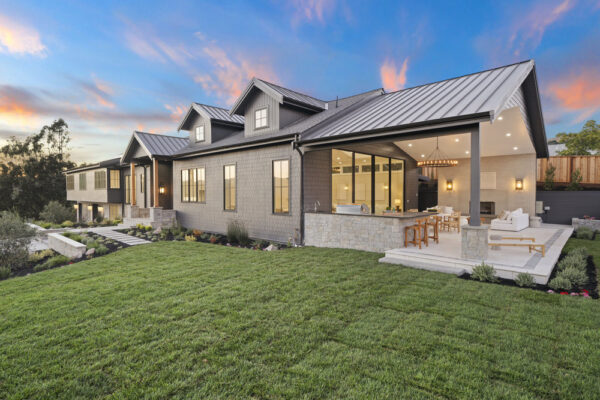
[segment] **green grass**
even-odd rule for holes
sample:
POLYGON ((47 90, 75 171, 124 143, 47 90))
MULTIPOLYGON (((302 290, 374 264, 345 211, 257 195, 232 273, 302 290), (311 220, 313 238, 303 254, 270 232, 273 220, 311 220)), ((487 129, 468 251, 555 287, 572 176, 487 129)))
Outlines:
POLYGON ((377 263, 380 254, 343 250, 305 248, 266 252, 187 242, 161 242, 127 249, 100 258, 0 283, 0 398, 232 398, 278 399, 283 398, 391 398, 508 398, 597 398, 600 390, 600 302, 499 285, 462 280, 454 276, 377 263))

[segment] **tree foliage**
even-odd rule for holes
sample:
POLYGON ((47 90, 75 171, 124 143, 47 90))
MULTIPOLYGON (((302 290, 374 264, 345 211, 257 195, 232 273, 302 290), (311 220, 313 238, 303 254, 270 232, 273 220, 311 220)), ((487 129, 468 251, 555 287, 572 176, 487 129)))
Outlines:
POLYGON ((580 132, 572 133, 559 133, 556 137, 559 143, 564 144, 566 148, 558 153, 561 155, 585 155, 600 154, 600 125, 594 120, 589 120, 584 125, 580 132))
POLYGON ((68 147, 70 140, 68 126, 64 120, 58 119, 48 126, 44 126, 38 133, 29 136, 22 140, 12 136, 6 145, 0 148, 0 153, 6 157, 7 161, 0 162, 0 194, 0 210, 13 210, 25 217, 37 217, 47 203, 53 199, 62 203, 66 203, 66 187, 64 171, 76 165, 69 160, 68 147))

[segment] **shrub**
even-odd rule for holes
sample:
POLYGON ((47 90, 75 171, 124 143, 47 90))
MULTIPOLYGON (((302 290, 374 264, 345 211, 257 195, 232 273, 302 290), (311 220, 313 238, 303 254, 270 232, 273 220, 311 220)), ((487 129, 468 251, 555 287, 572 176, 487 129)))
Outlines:
POLYGON ((582 175, 579 169, 575 169, 572 173, 571 175, 571 179, 569 184, 566 188, 566 190, 570 191, 574 191, 583 190, 582 186, 581 188, 582 175))
POLYGON ((557 276, 566 279, 570 282, 573 287, 581 287, 588 283, 588 278, 586 272, 582 270, 575 268, 571 267, 563 270, 558 273, 557 276))
POLYGON ((557 276, 549 282, 548 286, 554 290, 559 291, 559 290, 563 290, 568 291, 572 289, 572 285, 570 281, 563 277, 557 276))
POLYGON ((153 229, 151 225, 147 225, 149 226, 145 226, 145 230, 147 231, 151 231, 153 229))
POLYGON ((477 280, 484 282, 495 282, 499 279, 495 275, 495 270, 493 267, 482 262, 481 264, 474 267, 473 268, 471 276, 472 279, 477 280))
POLYGON ((56 224, 60 224, 68 220, 72 221, 75 220, 75 212, 74 208, 66 206, 57 201, 50 201, 44 208, 42 212, 40 212, 40 219, 56 224))
POLYGON ((61 227, 66 228, 73 227, 74 225, 75 224, 71 221, 67 220, 61 223, 61 227))
POLYGON ((18 270, 26 266, 29 258, 28 246, 36 235, 36 231, 25 223, 17 214, 5 211, 0 213, 0 265, 8 268, 12 271, 18 270))
POLYGON ((29 261, 33 263, 37 263, 45 258, 50 257, 54 255, 54 251, 50 249, 46 249, 44 250, 38 251, 29 255, 29 261))
POLYGON ((183 232, 182 232, 175 235, 174 239, 178 241, 183 241, 185 236, 183 232))
POLYGON ((0 280, 2 280, 6 279, 10 276, 11 270, 9 267, 3 267, 5 266, 1 267, 0 268, 0 280))
POLYGON ((241 245, 246 245, 249 243, 249 239, 248 232, 243 222, 238 220, 233 220, 228 223, 227 230, 227 238, 230 243, 237 243, 241 245))
POLYGON ((135 231, 131 230, 130 230, 126 233, 129 235, 133 236, 135 233, 135 231))
POLYGON ((564 270, 568 268, 573 268, 585 271, 587 264, 587 259, 583 258, 581 254, 569 254, 562 259, 558 264, 558 270, 560 271, 564 270))
POLYGON ((200 230, 196 229, 195 228, 192 232, 193 235, 196 236, 202 236, 204 232, 200 230))
POLYGON ((516 278, 515 281, 516 284, 521 287, 534 287, 536 284, 534 279, 533 276, 528 273, 519 273, 516 278))
POLYGON ((45 229, 49 229, 52 228, 52 223, 48 222, 40 222, 38 225, 45 229))
POLYGON ((56 267, 62 265, 67 264, 70 260, 70 258, 66 256, 62 255, 58 255, 53 257, 49 259, 44 263, 36 266, 34 267, 34 271, 39 271, 48 269, 56 267))
POLYGON ((218 240, 216 236, 215 235, 211 235, 209 239, 209 240, 211 244, 215 244, 217 241, 218 240))
POLYGON ((95 219, 95 222, 99 224, 103 222, 104 218, 105 217, 101 214, 98 214, 95 219))
POLYGON ((589 254, 588 250, 584 247, 578 247, 571 249, 568 253, 568 255, 580 255, 585 259, 587 260, 587 258, 589 255, 589 254))
POLYGON ((585 239, 592 240, 594 236, 594 232, 591 228, 584 226, 580 226, 576 231, 576 237, 579 239, 585 239))
POLYGON ((91 249, 92 248, 97 249, 101 246, 97 241, 93 240, 89 240, 86 245, 87 249, 91 249))
POLYGON ((556 167, 553 165, 548 165, 548 166, 545 172, 544 183, 544 190, 548 190, 549 191, 553 190, 554 186, 554 182, 555 176, 556 167))
POLYGON ((109 249, 105 246, 103 245, 101 245, 97 247, 95 251, 95 255, 101 256, 106 254, 109 253, 109 249))
POLYGON ((267 242, 263 240, 255 240, 252 247, 256 249, 261 249, 267 246, 267 242))
POLYGON ((194 242, 196 241, 196 237, 193 235, 185 235, 185 241, 190 242, 194 242))
POLYGON ((210 235, 206 233, 202 233, 200 236, 200 239, 205 241, 210 239, 210 235))
POLYGON ((76 241, 80 243, 83 243, 84 239, 82 236, 76 233, 70 232, 64 232, 62 235, 72 240, 76 241))

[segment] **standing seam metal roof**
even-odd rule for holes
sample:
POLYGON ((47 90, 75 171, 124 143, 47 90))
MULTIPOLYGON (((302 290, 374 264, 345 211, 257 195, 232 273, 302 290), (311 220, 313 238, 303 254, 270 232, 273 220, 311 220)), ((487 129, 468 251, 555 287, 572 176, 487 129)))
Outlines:
POLYGON ((494 69, 389 93, 375 98, 353 112, 338 119, 324 126, 319 127, 303 136, 304 140, 361 132, 444 119, 473 115, 488 112, 492 118, 519 87, 533 68, 533 60, 494 69))
POLYGON ((199 103, 194 103, 194 105, 200 107, 209 115, 211 119, 239 124, 244 124, 244 117, 239 115, 230 115, 229 110, 222 108, 199 103))
POLYGON ((267 85, 274 90, 283 96, 284 98, 316 107, 322 109, 326 109, 326 102, 315 98, 311 96, 297 92, 263 80, 258 78, 256 79, 267 85))
POLYGON ((145 132, 135 131, 135 136, 151 154, 151 156, 171 156, 184 147, 189 143, 189 139, 186 137, 179 137, 147 133, 145 132))

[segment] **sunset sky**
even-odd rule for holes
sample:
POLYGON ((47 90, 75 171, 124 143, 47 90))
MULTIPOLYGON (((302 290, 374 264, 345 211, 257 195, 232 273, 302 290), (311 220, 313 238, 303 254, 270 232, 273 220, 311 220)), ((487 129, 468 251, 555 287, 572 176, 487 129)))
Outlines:
POLYGON ((449 1, 358 1, 324 0, 183 2, 131 1, 0 1, 0 145, 10 136, 31 134, 60 116, 69 123, 72 134, 72 158, 77 161, 97 161, 119 155, 133 130, 176 134, 177 125, 192 101, 229 107, 253 75, 328 100, 379 87, 392 91, 532 58, 536 61, 548 138, 562 131, 578 131, 585 119, 600 119, 600 1, 550 0, 507 2, 475 1, 459 6, 449 1))

